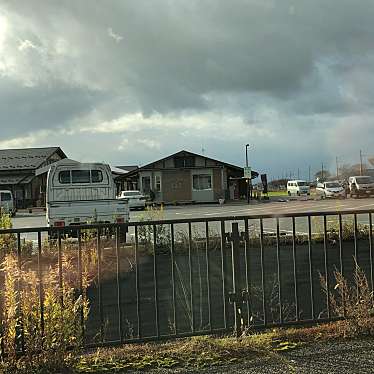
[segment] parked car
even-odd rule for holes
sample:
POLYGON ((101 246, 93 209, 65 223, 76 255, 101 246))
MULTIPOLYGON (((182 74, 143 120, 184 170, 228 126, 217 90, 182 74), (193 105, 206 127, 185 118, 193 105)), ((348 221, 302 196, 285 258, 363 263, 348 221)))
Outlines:
POLYGON ((373 194, 374 194, 374 178, 370 176, 351 176, 353 177, 349 177, 348 184, 349 182, 349 188, 350 196, 358 198, 362 196, 369 196, 373 194))
POLYGON ((302 180, 294 180, 292 181, 288 181, 287 184, 287 192, 289 196, 293 195, 297 195, 299 196, 304 194, 309 195, 310 195, 310 187, 308 183, 306 181, 302 180))
POLYGON ((10 216, 14 217, 16 213, 16 210, 12 192, 8 190, 0 190, 0 209, 7 214, 12 215, 10 216))
POLYGON ((345 189, 342 185, 342 184, 337 181, 327 181, 329 182, 325 182, 321 183, 321 182, 317 183, 316 191, 316 195, 321 197, 322 198, 345 198, 346 196, 345 189))
POLYGON ((129 209, 127 200, 118 200, 116 197, 116 189, 109 165, 100 163, 61 163, 52 164, 48 172, 47 181, 47 222, 48 226, 61 227, 92 223, 121 223, 128 222, 129 218, 129 209))
POLYGON ((129 190, 125 191, 122 191, 119 197, 119 199, 126 199, 128 200, 128 204, 130 209, 140 209, 144 210, 146 205, 146 197, 140 191, 136 190, 129 190))

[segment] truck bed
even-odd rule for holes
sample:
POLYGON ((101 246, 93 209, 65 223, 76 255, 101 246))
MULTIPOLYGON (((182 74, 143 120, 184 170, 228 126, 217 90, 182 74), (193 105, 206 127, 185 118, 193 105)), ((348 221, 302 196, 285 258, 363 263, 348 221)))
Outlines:
POLYGON ((101 200, 86 200, 64 201, 54 201, 47 204, 47 222, 49 226, 54 226, 56 221, 64 221, 64 226, 81 223, 106 222, 113 223, 117 222, 117 219, 123 219, 124 222, 128 222, 129 216, 128 202, 126 201, 115 199, 103 199, 101 200))

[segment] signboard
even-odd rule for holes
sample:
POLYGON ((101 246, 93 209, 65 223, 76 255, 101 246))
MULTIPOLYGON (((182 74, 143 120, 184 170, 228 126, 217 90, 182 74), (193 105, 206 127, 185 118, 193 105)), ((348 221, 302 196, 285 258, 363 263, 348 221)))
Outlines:
POLYGON ((251 179, 251 167, 244 167, 244 178, 251 179))

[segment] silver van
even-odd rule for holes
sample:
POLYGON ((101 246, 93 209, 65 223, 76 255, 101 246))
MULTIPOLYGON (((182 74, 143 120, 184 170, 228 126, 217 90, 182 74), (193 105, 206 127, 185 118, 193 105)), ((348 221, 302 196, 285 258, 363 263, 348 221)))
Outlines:
POLYGON ((11 215, 12 217, 15 216, 16 211, 13 196, 11 191, 7 190, 0 190, 0 205, 1 211, 11 215))

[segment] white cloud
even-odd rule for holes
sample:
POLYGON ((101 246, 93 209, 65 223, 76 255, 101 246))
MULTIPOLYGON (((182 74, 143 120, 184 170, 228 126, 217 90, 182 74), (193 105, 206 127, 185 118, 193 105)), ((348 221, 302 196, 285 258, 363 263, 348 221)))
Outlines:
POLYGON ((25 39, 27 40, 20 41, 20 43, 18 47, 18 50, 22 52, 28 50, 28 49, 32 49, 36 50, 39 48, 29 40, 25 39))
POLYGON ((120 35, 115 33, 112 28, 108 28, 107 31, 109 36, 115 40, 117 42, 115 43, 119 43, 122 39, 123 41, 123 37, 120 35))
POLYGON ((24 135, 26 136, 17 137, 1 141, 0 142, 0 149, 23 148, 32 147, 39 144, 43 143, 48 137, 52 132, 48 130, 41 130, 43 131, 39 131, 32 133, 24 135))

